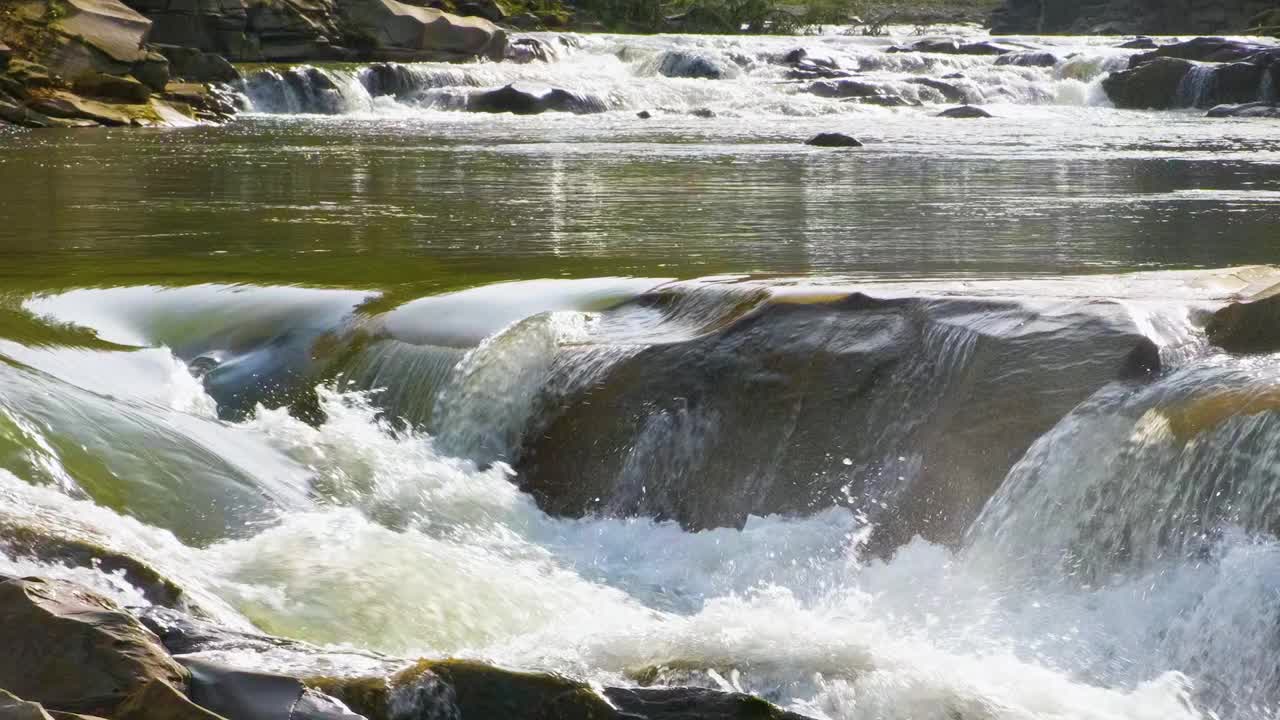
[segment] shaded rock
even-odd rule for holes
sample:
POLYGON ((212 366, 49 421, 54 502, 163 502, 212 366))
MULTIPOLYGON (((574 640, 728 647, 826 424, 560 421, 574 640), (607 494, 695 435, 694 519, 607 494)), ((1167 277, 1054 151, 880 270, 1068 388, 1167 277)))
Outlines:
POLYGON ((1209 110, 1206 116, 1213 118, 1280 118, 1280 104, 1264 102, 1254 102, 1241 104, 1225 104, 1216 106, 1209 110))
POLYGON ((1227 39, 1219 37, 1198 37, 1191 40, 1159 46, 1151 52, 1134 55, 1130 59, 1130 67, 1133 68, 1159 58, 1173 58, 1201 62, 1235 62, 1248 59, 1262 52, 1275 49, 1274 47, 1251 42, 1227 39))
POLYGON ((1112 73, 1102 80, 1102 85, 1109 98, 1118 108, 1135 109, 1166 109, 1177 106, 1179 95, 1179 90, 1184 78, 1192 71, 1193 64, 1187 60, 1167 57, 1161 57, 1128 70, 1112 73))
POLYGON ((132 78, 108 75, 97 73, 88 73, 77 78, 73 86, 74 91, 84 96, 119 102, 135 104, 142 104, 147 102, 151 93, 151 88, 132 78))
POLYGON ((1211 85, 1203 95, 1196 100, 1199 107, 1207 107, 1219 104, 1237 104, 1258 101, 1263 79, 1267 69, 1262 66, 1246 62, 1233 62, 1213 68, 1213 77, 1211 85))
POLYGON ((1123 49, 1155 49, 1159 45, 1149 37, 1141 36, 1120 44, 1116 47, 1123 49))
POLYGON ((806 145, 821 147, 860 147, 864 144, 851 136, 840 133, 821 133, 805 141, 806 145))
POLYGON ((650 119, 653 117, 649 111, 645 110, 646 111, 641 111, 636 114, 639 119, 650 119))
POLYGON ((706 119, 711 119, 716 117, 716 113, 712 110, 708 108, 699 108, 691 111, 689 114, 695 117, 706 119))
POLYGON ((362 717, 352 712, 342 703, 316 690, 306 687, 299 679, 278 674, 241 670, 198 659, 187 658, 180 661, 190 671, 189 696, 191 701, 218 715, 237 720, 352 720, 362 717))
POLYGON ((235 631, 214 623, 208 622, 169 608, 152 606, 142 611, 138 619, 150 632, 154 633, 167 651, 174 656, 202 652, 235 650, 261 653, 280 648, 294 648, 304 652, 312 648, 304 643, 260 634, 235 631))
POLYGON ((151 90, 158 92, 163 90, 170 78, 170 65, 168 60, 163 54, 156 52, 148 52, 145 59, 135 64, 130 73, 151 90))
POLYGON ((506 19, 507 15, 506 11, 497 0, 471 0, 456 5, 457 15, 480 17, 495 23, 499 23, 506 19))
POLYGON ((0 70, 4 70, 7 67, 12 56, 12 51, 10 47, 1 40, 0 41, 0 70))
POLYGON ((15 58, 11 62, 4 75, 0 75, 0 89, 5 91, 17 98, 22 99, 28 98, 32 90, 44 90, 59 87, 60 83, 50 75, 45 66, 15 58))
POLYGON ((853 98, 848 100, 862 104, 873 105, 885 107, 897 107, 918 106, 923 103, 910 101, 898 95, 876 95, 867 97, 853 98))
POLYGON ((588 684, 554 674, 511 671, 467 660, 422 661, 390 678, 309 678, 306 683, 336 697, 371 720, 396 720, 404 716, 392 708, 414 708, 417 718, 502 718, 506 720, 721 720, 803 720, 802 716, 787 712, 757 697, 697 688, 626 689, 606 688, 603 697, 588 684))
POLYGON ((407 57, 465 58, 478 56, 496 60, 502 59, 506 44, 506 33, 484 18, 471 17, 465 18, 429 8, 416 7, 392 0, 349 0, 341 6, 344 14, 354 30, 364 34, 373 41, 373 49, 379 51, 404 51, 407 57))
POLYGON ((993 116, 982 108, 970 105, 964 105, 948 109, 936 114, 935 117, 959 119, 971 119, 992 118, 993 116))
POLYGON ((46 710, 38 703, 24 701, 7 691, 0 689, 0 720, 54 720, 46 710))
POLYGON ((162 682, 185 688, 187 672, 170 658, 154 635, 110 600, 63 580, 0 578, 0 625, 5 631, 4 652, 0 653, 0 685, 21 696, 58 710, 121 717, 114 713, 125 699, 151 682, 162 682))
POLYGON ((886 52, 911 52, 974 55, 1001 55, 1014 52, 1013 48, 1003 46, 987 41, 968 43, 952 38, 927 38, 915 42, 907 46, 897 46, 889 48, 886 52))
POLYGON ((843 79, 841 80, 825 80, 813 82, 806 88, 806 92, 822 97, 831 98, 844 98, 865 97, 882 94, 884 90, 881 86, 856 80, 843 79))
POLYGON ((1010 52, 997 58, 995 64, 999 66, 1044 67, 1053 67, 1058 63, 1058 57, 1048 52, 1010 52))
POLYGON ((59 92, 49 96, 35 99, 28 105, 32 110, 55 118, 91 120, 100 124, 110 126, 126 126, 132 123, 133 117, 123 109, 127 106, 111 104, 90 100, 64 92, 59 92))
MULTIPOLYGON (((956 85, 940 80, 929 78, 914 78, 907 80, 909 82, 931 88, 941 93, 946 101, 956 103, 962 103, 966 101, 966 93, 956 85)), ((947 76, 953 79, 962 79, 964 75, 957 75, 955 76, 947 76)))
POLYGON ((695 687, 655 688, 607 688, 605 694, 612 704, 624 714, 650 720, 804 720, 804 716, 783 710, 761 698, 741 693, 729 693, 695 687))
POLYGON ((663 53, 658 64, 658 72, 663 76, 677 78, 721 79, 731 74, 731 70, 716 59, 701 54, 680 50, 671 50, 663 53))
POLYGON ((550 111, 584 114, 603 112, 607 109, 603 101, 593 97, 558 88, 511 84, 498 89, 480 92, 472 95, 467 100, 467 110, 475 112, 534 114, 550 111))
POLYGON ((0 120, 24 127, 37 129, 52 128, 97 127, 98 123, 88 120, 72 120, 57 118, 52 118, 29 109, 20 102, 14 99, 0 94, 0 120))
POLYGON ((240 78, 240 74, 229 61, 220 55, 189 47, 182 47, 167 45, 161 45, 156 48, 168 60, 171 80, 199 83, 218 82, 232 82, 240 78))
MULTIPOLYGON (((112 715, 112 720, 225 720, 227 719, 196 704, 171 684, 163 680, 152 680, 128 698, 112 715)), ((281 717, 287 718, 287 714, 281 717)))
POLYGON ((367 67, 363 72, 361 78, 362 84, 372 97, 392 96, 399 98, 407 98, 418 92, 418 84, 412 72, 405 66, 393 63, 376 63, 367 67))
MULTIPOLYGON (((836 301, 768 302, 725 326, 698 337, 646 347, 594 375, 590 386, 543 398, 547 411, 533 425, 516 463, 517 481, 549 514, 653 517, 678 521, 686 528, 741 527, 750 515, 814 512, 832 506, 853 506, 878 528, 877 547, 889 547, 918 533, 935 542, 956 542, 1009 470, 1031 444, 1075 406, 1105 384, 1159 367, 1158 352, 1119 303, 905 297, 880 299, 854 293, 836 301)), ((614 313, 659 313, 677 298, 671 293, 655 293, 615 308, 614 313)), ((573 357, 564 357, 562 373, 574 372, 573 357)))
POLYGON ((1231 352, 1247 353, 1280 352, 1280 286, 1273 286, 1255 294, 1245 301, 1232 303, 1215 312, 1206 325, 1206 333, 1211 343, 1231 352))
POLYGON ((195 116, 201 120, 218 121, 227 120, 234 116, 237 110, 231 93, 206 85, 191 83, 169 83, 162 96, 165 100, 183 104, 190 108, 195 116))

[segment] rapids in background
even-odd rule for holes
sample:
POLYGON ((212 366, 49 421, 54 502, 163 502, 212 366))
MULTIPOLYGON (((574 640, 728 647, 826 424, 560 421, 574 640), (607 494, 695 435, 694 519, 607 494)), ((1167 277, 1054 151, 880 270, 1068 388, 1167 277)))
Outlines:
POLYGON ((1201 70, 1177 88, 1173 112, 1113 109, 1100 84, 1136 54, 1113 38, 1025 38, 1011 55, 888 51, 888 39, 536 36, 528 62, 255 68, 240 89, 254 109, 224 127, 0 135, 0 573, 68 576, 137 607, 166 604, 229 629, 257 629, 326 646, 317 657, 244 649, 215 658, 242 667, 359 675, 394 658, 461 656, 570 674, 606 685, 700 685, 747 690, 817 719, 1268 718, 1280 708, 1279 354, 1232 354, 1209 342, 1205 327, 1215 309, 1275 287, 1280 176, 1274 121, 1203 117, 1214 87, 1201 70), (799 142, 832 129, 859 135, 866 147, 834 152, 799 142), (996 118, 970 121, 935 116, 958 102, 982 103, 996 118), (505 104, 541 114, 480 113, 505 104))

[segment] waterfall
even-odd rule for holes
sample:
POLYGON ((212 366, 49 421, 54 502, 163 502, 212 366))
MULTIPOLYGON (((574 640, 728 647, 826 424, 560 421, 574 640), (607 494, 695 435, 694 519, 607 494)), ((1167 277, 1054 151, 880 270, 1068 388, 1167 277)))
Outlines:
POLYGON ((1199 108, 1206 107, 1212 104, 1212 97, 1216 82, 1215 67, 1208 64, 1195 63, 1183 77, 1178 86, 1175 105, 1179 107, 1192 107, 1199 108))

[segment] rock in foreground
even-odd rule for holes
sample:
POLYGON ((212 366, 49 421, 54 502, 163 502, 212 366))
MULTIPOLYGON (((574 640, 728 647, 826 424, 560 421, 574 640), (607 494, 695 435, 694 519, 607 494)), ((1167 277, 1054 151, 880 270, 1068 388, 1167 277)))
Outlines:
POLYGON ((0 664, 0 686, 26 700, 37 702, 52 710, 110 716, 133 694, 156 681, 178 688, 186 688, 187 672, 170 658, 156 637, 137 620, 109 600, 66 581, 0 576, 0 626, 4 633, 0 664))

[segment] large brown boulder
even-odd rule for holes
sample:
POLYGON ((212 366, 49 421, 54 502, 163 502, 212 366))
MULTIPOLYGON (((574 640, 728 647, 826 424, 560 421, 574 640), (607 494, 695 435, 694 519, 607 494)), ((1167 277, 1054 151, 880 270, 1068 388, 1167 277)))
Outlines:
POLYGON ((372 44, 371 51, 388 59, 431 57, 443 59, 458 59, 478 56, 498 60, 502 59, 506 43, 506 33, 487 20, 476 17, 462 17, 431 8, 418 7, 391 0, 351 0, 343 4, 342 9, 353 31, 365 35, 372 44))
MULTIPOLYGON (((918 533, 933 541, 955 542, 1026 449, 1074 407, 1108 382, 1144 374, 1159 365, 1157 350, 1120 303, 938 297, 873 297, 855 293, 813 302, 769 301, 712 333, 647 346, 601 369, 594 346, 564 348, 560 375, 548 380, 549 394, 517 460, 518 483, 552 515, 656 516, 695 529, 743 525, 750 515, 806 514, 841 505, 867 514, 889 547, 918 533), (590 383, 570 381, 586 373, 590 383)), ((645 296, 612 311, 629 314, 660 313, 682 301, 678 293, 645 296)))
POLYGON ((1280 284, 1253 291, 1246 299, 1225 306, 1214 313, 1205 327, 1208 337, 1213 344, 1232 352, 1253 353, 1280 351, 1280 284))
POLYGON ((53 710, 111 716, 128 697, 156 680, 182 689, 186 686, 187 672, 169 657, 157 638, 137 620, 108 599, 67 581, 0 576, 0 626, 3 630, 3 650, 0 654, 0 687, 53 710))

